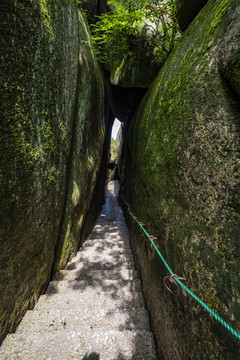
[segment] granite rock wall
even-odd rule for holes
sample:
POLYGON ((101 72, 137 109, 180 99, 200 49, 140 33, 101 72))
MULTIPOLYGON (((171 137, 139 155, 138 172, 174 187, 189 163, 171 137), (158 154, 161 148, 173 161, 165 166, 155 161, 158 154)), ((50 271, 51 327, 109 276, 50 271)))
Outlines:
MULTIPOLYGON (((239 121, 240 117, 239 96, 239 35, 240 31, 239 22, 240 7, 238 3, 229 0, 219 1, 210 0, 189 26, 145 96, 135 116, 131 121, 124 147, 125 158, 121 175, 122 183, 122 193, 130 204, 133 212, 144 224, 150 234, 157 237, 156 244, 175 274, 186 277, 186 285, 222 317, 234 328, 239 331, 239 306, 240 290, 238 278, 239 268, 239 238, 240 234, 239 203, 239 121)), ((159 356, 165 359, 220 359, 229 360, 239 357, 239 341, 188 295, 184 292, 178 297, 173 296, 164 288, 163 279, 168 271, 145 235, 126 215, 130 227, 132 244, 141 274, 146 302, 151 315, 151 321, 157 342, 159 356)))
POLYGON ((63 266, 65 262, 76 250, 83 219, 90 206, 92 194, 99 175, 105 134, 104 86, 100 71, 89 46, 88 28, 76 6, 76 2, 71 0, 60 0, 56 2, 49 0, 2 0, 0 6, 1 58, 0 67, 1 80, 0 95, 1 99, 0 146, 0 204, 0 342, 8 332, 13 331, 27 309, 32 308, 38 297, 45 289, 50 279, 54 258, 57 265, 63 266))

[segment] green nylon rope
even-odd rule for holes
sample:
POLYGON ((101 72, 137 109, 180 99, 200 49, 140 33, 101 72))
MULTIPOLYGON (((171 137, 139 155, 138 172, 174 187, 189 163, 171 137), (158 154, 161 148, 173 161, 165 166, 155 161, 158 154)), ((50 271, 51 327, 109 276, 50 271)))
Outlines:
MULTIPOLYGON (((196 295, 186 286, 181 282, 178 278, 174 277, 174 280, 188 293, 201 305, 216 319, 231 332, 234 336, 240 340, 240 334, 227 323, 214 311, 196 295)), ((130 205, 127 203, 125 199, 121 196, 126 204, 128 208, 129 213, 132 217, 138 224, 139 225, 150 240, 155 249, 166 267, 171 275, 174 274, 170 267, 159 250, 151 237, 140 222, 138 220, 131 211, 130 205)))

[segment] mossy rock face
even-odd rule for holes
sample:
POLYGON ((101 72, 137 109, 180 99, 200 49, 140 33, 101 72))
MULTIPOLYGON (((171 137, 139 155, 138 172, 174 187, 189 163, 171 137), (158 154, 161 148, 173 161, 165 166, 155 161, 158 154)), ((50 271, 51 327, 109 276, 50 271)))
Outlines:
POLYGON ((131 87, 148 88, 156 77, 161 65, 151 62, 151 56, 148 56, 148 51, 146 48, 144 51, 144 44, 140 40, 133 48, 133 55, 124 57, 119 59, 114 59, 114 60, 111 66, 110 75, 110 80, 111 84, 116 85, 123 87, 131 87))
POLYGON ((0 94, 1 98, 0 147, 1 156, 0 163, 0 199, 1 203, 0 218, 0 288, 1 298, 0 315, 1 341, 7 333, 13 330, 29 306, 33 306, 40 292, 44 290, 49 280, 63 207, 67 166, 67 159, 70 153, 70 144, 73 122, 78 63, 78 20, 75 5, 70 1, 59 1, 57 5, 50 1, 16 1, 11 0, 1 2, 2 9, 0 23, 2 39, 5 46, 0 63, 1 83, 0 94))
MULTIPOLYGON (((0 5, 2 9, 0 19, 1 40, 4 45, 0 65, 1 82, 0 95, 1 99, 0 146, 0 200, 1 204, 0 217, 0 343, 8 332, 13 332, 25 311, 33 306, 40 294, 45 290, 50 278, 56 246, 61 226, 65 207, 68 215, 68 201, 76 206, 85 208, 81 213, 85 214, 89 205, 92 188, 95 183, 101 157, 101 145, 104 139, 102 94, 96 93, 103 87, 99 71, 87 44, 86 27, 77 11, 76 2, 69 0, 37 0, 29 1, 3 0, 0 5), (90 104, 94 104, 95 113, 89 116, 90 104), (91 92, 89 82, 95 86, 91 92), (101 112, 100 120, 95 117, 101 112), (75 187, 71 194, 73 181, 75 187), (83 203, 76 203, 80 198, 83 203), (77 166, 81 161, 85 164, 77 166), (82 178, 79 185, 80 174, 82 178), (98 105, 100 110, 95 110, 98 105), (93 138, 95 143, 91 144, 93 138)), ((76 243, 73 247, 67 245, 68 253, 76 249, 76 243)), ((72 229, 79 237, 79 230, 72 229)), ((80 213, 75 211, 76 217, 80 213)))
POLYGON ((177 17, 180 29, 184 32, 188 26, 207 2, 209 0, 176 0, 177 4, 177 17))
MULTIPOLYGON (((141 104, 136 116, 131 122, 125 152, 124 175, 126 197, 132 208, 133 213, 144 223, 148 232, 157 237, 156 244, 175 274, 185 277, 187 286, 238 331, 240 327, 240 286, 238 278, 239 270, 239 240, 240 236, 239 199, 239 128, 240 108, 237 93, 226 78, 233 79, 235 88, 239 82, 239 45, 238 36, 240 31, 239 14, 239 5, 229 0, 210 0, 189 27, 163 67, 141 104)), ((178 298, 173 297, 163 286, 163 278, 168 272, 158 255, 150 246, 149 239, 131 223, 131 238, 142 276, 146 302, 151 314, 152 326, 156 336, 159 355, 167 359, 215 359, 228 360, 237 358, 239 353, 239 341, 188 295, 183 294, 178 298)))
MULTIPOLYGON (((65 266, 70 258, 75 254, 78 249, 79 243, 84 240, 81 237, 81 233, 84 223, 86 214, 90 207, 93 192, 96 184, 100 169, 105 135, 105 106, 104 85, 102 75, 96 59, 91 49, 91 42, 89 28, 79 11, 79 30, 80 48, 78 70, 78 78, 76 96, 76 103, 73 134, 72 145, 73 150, 69 161, 70 169, 68 175, 65 214, 64 212, 55 262, 55 269, 58 270, 65 266)), ((99 202, 94 205, 99 208, 99 202)), ((104 174, 99 175, 104 177, 104 174)), ((85 233, 87 231, 85 226, 85 233)))

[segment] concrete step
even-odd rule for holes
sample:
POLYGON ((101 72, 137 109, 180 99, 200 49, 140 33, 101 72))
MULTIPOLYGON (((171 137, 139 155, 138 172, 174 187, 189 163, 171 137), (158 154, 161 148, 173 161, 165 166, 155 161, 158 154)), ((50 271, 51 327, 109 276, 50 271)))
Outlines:
POLYGON ((95 289, 87 288, 77 293, 74 292, 69 294, 60 294, 56 293, 52 294, 47 294, 40 296, 38 301, 34 308, 36 310, 49 311, 49 309, 58 310, 72 310, 70 309, 80 310, 86 308, 86 303, 88 309, 96 308, 100 309, 106 306, 108 310, 114 305, 111 304, 116 304, 118 308, 122 307, 127 309, 132 308, 137 308, 144 307, 144 300, 141 292, 134 292, 126 291, 119 295, 117 295, 114 293, 109 293, 97 292, 95 289), (94 301, 89 302, 89 299, 93 299, 94 301))
POLYGON ((124 231, 118 230, 114 232, 113 232, 111 228, 109 231, 109 225, 104 226, 104 224, 101 229, 102 230, 95 231, 93 230, 91 234, 88 236, 87 240, 94 239, 104 240, 106 239, 109 241, 118 241, 123 240, 127 241, 129 238, 129 233, 128 231, 124 231))
POLYGON ((120 269, 118 270, 125 269, 130 269, 134 270, 136 268, 132 259, 127 261, 126 260, 122 261, 118 259, 117 259, 113 261, 107 261, 103 259, 98 260, 100 261, 81 261, 79 260, 74 262, 74 266, 73 267, 73 263, 68 264, 64 270, 73 271, 79 271, 85 268, 94 268, 97 270, 108 270, 110 271, 114 269, 120 269))
POLYGON ((110 248, 131 250, 130 243, 126 241, 112 241, 101 239, 93 239, 91 240, 86 240, 83 244, 81 249, 85 249, 87 247, 94 247, 98 250, 99 248, 104 249, 108 249, 110 248))
POLYGON ((66 269, 60 271, 54 275, 53 280, 82 280, 88 277, 95 277, 95 279, 105 276, 106 279, 130 279, 137 278, 137 273, 134 267, 134 264, 130 262, 124 262, 120 263, 116 262, 107 262, 103 263, 99 262, 86 262, 84 263, 80 263, 76 264, 76 268, 70 270, 66 269))
POLYGON ((78 332, 57 331, 54 333, 49 333, 40 334, 36 333, 28 334, 11 334, 7 336, 0 350, 0 360, 18 360, 22 359, 33 360, 67 360, 71 359, 80 360, 88 359, 101 360, 157 360, 155 350, 152 333, 147 331, 125 331, 111 330, 105 331, 98 329, 90 329, 84 333, 78 332))
POLYGON ((108 262, 115 262, 117 261, 122 262, 126 261, 133 262, 133 257, 131 252, 131 254, 127 254, 122 252, 121 253, 117 252, 100 253, 88 249, 88 251, 79 251, 76 255, 72 260, 72 261, 68 263, 66 269, 70 270, 75 268, 77 267, 79 262, 98 262, 98 261, 103 263, 108 262))
POLYGON ((139 278, 137 272, 135 269, 130 269, 123 267, 113 267, 108 269, 91 267, 87 264, 80 269, 75 271, 71 270, 62 270, 54 275, 53 280, 62 281, 62 280, 73 281, 80 281, 84 280, 95 281, 105 279, 118 280, 131 280, 139 278))
POLYGON ((129 241, 129 232, 128 230, 124 230, 119 226, 114 228, 114 226, 107 224, 99 225, 99 229, 95 230, 95 229, 91 232, 87 238, 87 240, 94 239, 105 239, 109 241, 129 241))
POLYGON ((38 310, 29 310, 25 315, 17 329, 16 334, 23 334, 40 333, 42 334, 46 332, 51 333, 55 333, 56 331, 79 332, 84 333, 90 329, 110 330, 115 329, 120 331, 133 330, 141 330, 150 331, 148 316, 146 309, 142 307, 135 308, 131 307, 129 303, 123 304, 111 301, 110 304, 103 304, 102 308, 95 297, 92 301, 97 305, 95 306, 64 310, 56 309, 52 309, 52 307, 45 311, 41 308, 38 310))
POLYGON ((133 258, 132 251, 128 250, 129 251, 121 250, 105 249, 105 251, 98 252, 91 248, 79 252, 73 260, 74 261, 79 261, 83 262, 90 261, 104 261, 108 260, 109 262, 118 260, 118 258, 120 262, 122 260, 129 261, 133 258))
POLYGON ((113 247, 106 247, 104 248, 100 246, 95 248, 96 247, 89 246, 87 249, 86 247, 83 249, 84 251, 79 251, 83 253, 83 252, 87 255, 89 252, 93 252, 93 251, 97 254, 103 255, 106 256, 106 255, 111 256, 116 258, 117 257, 120 255, 123 255, 132 256, 132 250, 129 248, 120 248, 115 246, 113 247))
POLYGON ((100 259, 107 256, 108 258, 109 256, 114 260, 110 260, 113 261, 121 257, 121 256, 125 256, 126 257, 126 261, 128 261, 133 255, 131 250, 123 249, 113 249, 109 248, 104 250, 105 251, 97 251, 94 249, 89 247, 88 249, 84 249, 84 251, 79 253, 79 257, 80 255, 83 262, 86 257, 90 258, 90 261, 97 261, 89 257, 92 255, 96 256, 100 259), (95 254, 95 255, 93 254, 94 252, 95 254))
POLYGON ((80 250, 80 251, 84 251, 89 249, 94 250, 100 252, 102 252, 106 250, 119 251, 125 251, 132 252, 131 250, 130 243, 126 241, 112 241, 101 239, 93 239, 91 240, 86 240, 82 246, 80 250))
POLYGON ((51 281, 45 294, 61 293, 62 294, 71 293, 75 293, 77 294, 82 292, 83 290, 93 288, 95 291, 109 293, 115 296, 120 296, 124 294, 124 292, 135 292, 141 291, 141 283, 139 279, 129 280, 120 279, 116 280, 104 279, 88 278, 87 280, 77 281, 51 281))
POLYGON ((121 235, 126 234, 124 235, 129 235, 129 232, 127 227, 123 216, 119 217, 118 218, 114 220, 112 219, 109 221, 106 216, 103 215, 105 214, 101 214, 98 218, 96 222, 94 227, 89 235, 90 238, 93 235, 97 235, 103 231, 103 229, 107 231, 109 234, 116 235, 120 234, 121 235))
POLYGON ((120 241, 124 241, 128 242, 129 240, 129 234, 124 232, 115 234, 110 232, 110 230, 108 233, 105 229, 104 231, 102 230, 103 231, 96 233, 92 233, 91 236, 90 234, 86 240, 106 240, 114 242, 120 241))

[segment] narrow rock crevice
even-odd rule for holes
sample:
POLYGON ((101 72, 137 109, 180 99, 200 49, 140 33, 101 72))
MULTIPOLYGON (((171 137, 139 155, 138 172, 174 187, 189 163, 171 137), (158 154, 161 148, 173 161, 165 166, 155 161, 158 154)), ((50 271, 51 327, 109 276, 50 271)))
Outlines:
MULTIPOLYGON (((62 360, 73 358, 85 360, 152 360, 157 358, 142 293, 150 314, 151 328, 154 333, 158 357, 167 360, 197 359, 206 360, 230 360, 239 358, 239 341, 188 295, 183 292, 175 298, 165 289, 163 280, 168 270, 141 230, 126 213, 127 229, 116 199, 119 186, 134 213, 156 239, 156 245, 176 274, 186 277, 186 285, 235 329, 239 330, 239 221, 239 138, 240 54, 239 47, 239 1, 223 0, 178 0, 178 20, 183 33, 163 65, 153 65, 143 43, 139 41, 132 57, 113 59, 111 53, 108 65, 99 65, 93 50, 89 27, 74 1, 60 0, 53 4, 52 0, 24 2, 3 0, 1 4, 0 25, 4 48, 0 69, 2 80, 1 88, 0 157, 0 343, 8 333, 13 333, 23 316, 27 312, 15 334, 9 334, 0 350, 0 356, 3 360, 28 358, 32 360, 51 358, 62 360), (121 152, 117 163, 120 182, 110 182, 104 199, 112 125, 115 117, 122 122, 121 152), (46 294, 39 297, 49 283, 52 268, 52 279, 46 294)), ((106 2, 101 0, 83 1, 91 22, 95 22, 94 16, 107 10, 106 2)))
POLYGON ((142 88, 136 88, 138 87, 133 88, 121 87, 117 85, 113 85, 109 82, 108 89, 108 98, 111 109, 117 119, 122 122, 129 122, 133 115, 136 109, 143 97, 146 93, 148 89, 142 88))

